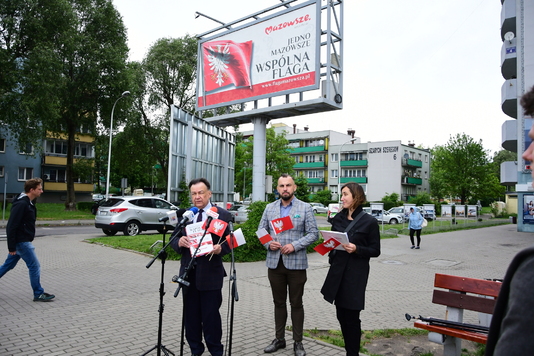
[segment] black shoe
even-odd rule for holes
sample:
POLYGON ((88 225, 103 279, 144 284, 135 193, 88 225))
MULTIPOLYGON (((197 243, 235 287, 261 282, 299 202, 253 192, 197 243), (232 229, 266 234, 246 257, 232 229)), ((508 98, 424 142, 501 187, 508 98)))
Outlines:
POLYGON ((306 353, 303 346, 302 342, 295 342, 294 345, 294 352, 295 356, 306 356, 306 353))
POLYGON ((53 300, 51 299, 55 298, 55 295, 50 294, 46 293, 44 293, 37 297, 34 297, 33 301, 47 302, 53 300))
POLYGON ((286 347, 286 343, 285 339, 274 339, 271 344, 267 346, 264 350, 265 353, 272 353, 278 350, 279 349, 284 348, 286 347))

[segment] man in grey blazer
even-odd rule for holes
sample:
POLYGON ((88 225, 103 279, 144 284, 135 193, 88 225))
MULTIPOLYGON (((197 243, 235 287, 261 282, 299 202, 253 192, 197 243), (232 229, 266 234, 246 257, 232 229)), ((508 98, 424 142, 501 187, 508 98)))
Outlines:
POLYGON ((304 311, 302 299, 305 285, 307 279, 306 270, 308 266, 306 248, 318 239, 318 230, 316 220, 311 205, 298 199, 294 195, 297 188, 292 177, 284 173, 278 180, 277 188, 280 199, 268 205, 264 211, 259 227, 267 230, 274 240, 266 243, 267 254, 266 263, 274 302, 275 328, 276 339, 263 350, 267 353, 271 353, 286 347, 285 334, 285 329, 287 318, 287 310, 286 301, 289 288, 289 299, 291 306, 291 314, 295 356, 306 356, 302 342, 303 336, 304 311), (294 228, 275 234, 270 223, 273 219, 289 217, 294 228))

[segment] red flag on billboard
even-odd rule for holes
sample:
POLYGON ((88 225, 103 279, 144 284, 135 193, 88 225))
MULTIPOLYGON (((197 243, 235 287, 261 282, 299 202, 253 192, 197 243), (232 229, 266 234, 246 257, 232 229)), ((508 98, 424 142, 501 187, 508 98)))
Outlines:
POLYGON ((278 234, 284 231, 289 230, 293 228, 293 224, 289 216, 285 216, 287 217, 275 219, 270 222, 271 224, 272 229, 274 230, 275 234, 278 234))
POLYGON ((329 239, 323 243, 318 245, 313 249, 319 253, 319 254, 324 255, 339 245, 340 245, 340 242, 334 239, 329 239))
POLYGON ((264 244, 268 242, 273 240, 273 239, 269 233, 264 229, 262 228, 257 231, 256 234, 262 244, 264 244))
POLYGON ((237 87, 251 86, 251 62, 253 41, 239 43, 227 40, 214 41, 207 42, 202 45, 204 78, 204 90, 208 92, 228 85, 233 84, 237 87))

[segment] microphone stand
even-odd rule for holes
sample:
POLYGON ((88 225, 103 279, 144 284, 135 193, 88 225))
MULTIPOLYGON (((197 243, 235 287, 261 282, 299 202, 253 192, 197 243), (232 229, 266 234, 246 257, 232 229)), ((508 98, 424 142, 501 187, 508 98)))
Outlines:
POLYGON ((231 286, 231 293, 232 299, 231 297, 230 320, 229 334, 228 351, 228 356, 231 356, 232 348, 233 331, 234 315, 234 306, 235 302, 239 300, 237 289, 237 281, 235 265, 234 254, 234 239, 233 226, 231 222, 229 224, 230 228, 231 258, 231 266, 232 272, 230 276, 231 286))
POLYGON ((166 223, 169 217, 165 217, 160 220, 164 222, 163 229, 164 229, 163 236, 163 247, 158 253, 146 266, 147 270, 151 266, 158 257, 160 257, 161 263, 161 274, 159 292, 159 310, 158 337, 157 344, 152 348, 143 354, 141 355, 144 356, 148 354, 154 350, 157 350, 157 355, 160 356, 162 351, 167 356, 172 355, 174 356, 175 354, 168 350, 162 343, 162 327, 164 306, 163 302, 163 298, 165 294, 164 287, 164 270, 165 262, 167 257, 166 248, 175 238, 177 234, 173 237, 171 239, 168 244, 165 244, 165 239, 167 228, 166 223))
MULTIPOLYGON (((205 230, 188 264, 184 270, 184 273, 180 276, 174 276, 172 279, 173 282, 177 282, 178 286, 174 294, 175 299, 178 295, 182 286, 188 287, 191 284, 187 280, 189 272, 200 248, 203 240, 211 223, 212 219, 211 217, 208 217, 205 230)), ((185 341, 184 343, 185 321, 185 302, 187 294, 187 290, 185 290, 184 293, 183 311, 182 316, 182 320, 181 337, 180 356, 183 356, 185 341)))

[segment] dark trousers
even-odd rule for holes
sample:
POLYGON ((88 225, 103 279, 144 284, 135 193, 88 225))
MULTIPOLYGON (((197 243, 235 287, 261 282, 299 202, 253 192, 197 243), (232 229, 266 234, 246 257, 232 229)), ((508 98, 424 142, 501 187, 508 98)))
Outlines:
POLYGON ((336 306, 336 313, 338 321, 339 321, 345 344, 346 356, 359 356, 361 337, 361 331, 360 310, 352 310, 336 306))
POLYGON ((288 315, 286 301, 289 289, 289 299, 291 307, 291 314, 293 337, 294 342, 302 342, 303 338, 303 333, 304 311, 302 299, 304 290, 304 286, 307 280, 306 270, 290 270, 286 268, 281 257, 276 269, 268 269, 268 278, 270 282, 274 305, 275 322, 276 338, 281 339, 285 339, 285 328, 288 315))
POLYGON ((209 352, 214 356, 223 356, 223 346, 221 342, 222 336, 222 323, 219 309, 222 303, 222 295, 221 290, 198 291, 196 287, 196 280, 194 270, 189 277, 190 286, 184 289, 184 310, 186 338, 191 349, 191 354, 201 355, 204 351, 204 346, 202 342, 202 335, 203 335, 209 352))
POLYGON ((421 229, 411 229, 410 227, 410 238, 412 245, 416 245, 414 243, 414 233, 416 234, 417 240, 417 246, 420 246, 421 238, 421 229))

